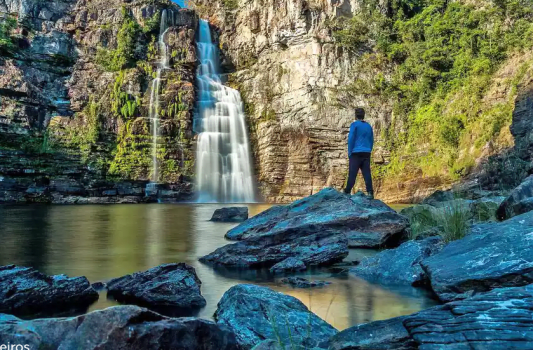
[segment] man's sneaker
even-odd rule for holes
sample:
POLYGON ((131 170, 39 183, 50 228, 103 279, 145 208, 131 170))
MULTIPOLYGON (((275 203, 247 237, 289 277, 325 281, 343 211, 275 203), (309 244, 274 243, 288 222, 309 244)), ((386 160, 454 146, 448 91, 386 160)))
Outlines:
POLYGON ((367 199, 372 200, 376 199, 374 197, 374 193, 370 192, 369 194, 368 192, 367 199))

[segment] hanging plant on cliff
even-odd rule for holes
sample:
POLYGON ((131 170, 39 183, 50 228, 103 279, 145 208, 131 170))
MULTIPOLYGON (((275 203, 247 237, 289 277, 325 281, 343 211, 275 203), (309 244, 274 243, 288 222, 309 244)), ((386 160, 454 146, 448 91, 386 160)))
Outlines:
POLYGON ((137 113, 138 108, 141 103, 138 97, 133 96, 122 89, 125 81, 125 72, 121 71, 117 77, 111 93, 111 97, 112 109, 115 114, 126 120, 133 118, 137 113))
POLYGON ((15 46, 11 37, 13 30, 17 27, 17 23, 16 19, 12 18, 10 15, 1 19, 0 28, 0 54, 10 54, 14 50, 15 46))

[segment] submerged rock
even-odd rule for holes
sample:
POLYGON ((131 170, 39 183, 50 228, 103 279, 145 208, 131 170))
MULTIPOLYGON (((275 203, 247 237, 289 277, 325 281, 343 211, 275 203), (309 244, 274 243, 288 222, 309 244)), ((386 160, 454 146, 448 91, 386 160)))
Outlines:
POLYGON ((351 350, 355 349, 362 350, 406 350, 417 349, 416 344, 408 332, 403 325, 403 323, 406 317, 399 317, 382 321, 378 321, 360 325, 347 329, 334 336, 331 340, 329 350, 351 350))
POLYGON ((330 350, 351 350, 355 349, 372 350, 448 349, 452 350, 473 349, 533 349, 533 284, 525 287, 498 289, 466 299, 431 308, 409 316, 374 322, 350 328, 338 334, 331 339, 330 350))
POLYGON ((214 213, 210 221, 219 222, 242 222, 248 219, 248 207, 231 207, 229 208, 225 208, 217 209, 214 213))
POLYGON ((180 309, 196 309, 205 306, 206 302, 200 291, 201 283, 193 267, 183 263, 176 264, 174 263, 159 266, 143 272, 139 272, 111 280, 107 284, 108 295, 121 302, 145 306, 162 310, 162 312, 168 311, 170 314, 179 313, 180 309))
POLYGON ((307 288, 322 287, 331 284, 331 282, 323 281, 312 281, 304 278, 298 277, 288 277, 290 278, 285 278, 280 281, 284 284, 287 284, 293 286, 291 287, 300 288, 307 288))
POLYGON ((199 349, 206 350, 239 350, 235 336, 225 327, 203 319, 187 318, 179 319, 166 317, 142 308, 134 306, 118 306, 72 318, 41 319, 30 321, 25 321, 9 315, 0 314, 0 344, 23 344, 28 345, 30 349, 69 350, 95 350, 99 349, 160 350, 168 349, 183 350, 199 349))
POLYGON ((303 271, 307 269, 305 263, 298 259, 293 257, 290 257, 276 264, 270 268, 270 272, 275 274, 279 273, 292 272, 303 271))
POLYGON ((533 211, 500 223, 482 224, 474 225, 471 234, 460 240, 452 242, 446 246, 438 253, 426 259, 421 262, 422 267, 429 276, 432 288, 442 301, 448 301, 465 298, 475 293, 488 291, 495 288, 502 287, 522 286, 533 282, 533 211))
POLYGON ((235 333, 238 343, 245 349, 250 349, 267 339, 277 340, 284 344, 291 344, 297 347, 327 349, 330 337, 338 333, 333 327, 308 310, 306 306, 296 298, 276 292, 269 288, 252 285, 237 285, 228 290, 219 302, 215 317, 218 324, 226 325, 235 333))
POLYGON ((497 215, 498 219, 503 220, 508 219, 513 217, 533 210, 533 174, 525 180, 515 189, 514 189, 510 195, 499 207, 497 211, 497 215))
POLYGON ((363 259, 359 265, 349 270, 351 274, 372 282, 377 282, 385 284, 402 285, 418 285, 423 284, 427 281, 427 277, 420 264, 422 260, 431 256, 441 250, 444 245, 440 237, 433 237, 418 241, 410 241, 403 244, 398 248, 383 251, 373 256, 363 259))
POLYGON ((30 267, 22 267, 11 265, 0 267, 0 312, 8 313, 16 315, 56 314, 62 311, 77 310, 83 310, 98 299, 99 295, 91 286, 88 280, 84 277, 69 278, 63 275, 48 276, 30 267))
POLYGON ((350 241, 350 246, 373 248, 381 246, 395 246, 403 237, 408 223, 406 218, 398 214, 392 209, 378 200, 370 200, 363 196, 349 196, 341 193, 329 187, 316 194, 297 201, 289 205, 273 207, 239 225, 227 233, 226 238, 234 240, 246 240, 251 238, 266 237, 277 239, 282 236, 296 233, 303 236, 319 233, 324 234, 345 234, 350 241))

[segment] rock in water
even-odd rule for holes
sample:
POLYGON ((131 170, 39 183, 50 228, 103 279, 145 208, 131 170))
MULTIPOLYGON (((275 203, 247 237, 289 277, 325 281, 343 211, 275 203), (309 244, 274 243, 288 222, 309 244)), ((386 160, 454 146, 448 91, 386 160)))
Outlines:
POLYGON ((69 350, 95 350, 99 349, 136 350, 164 350, 168 349, 181 350, 201 349, 206 350, 239 350, 235 336, 225 327, 203 319, 187 318, 179 319, 166 317, 142 308, 134 306, 117 306, 74 318, 41 319, 30 321, 25 321, 9 315, 0 314, 0 344, 28 344, 30 349, 69 350))
POLYGON ((184 263, 162 265, 151 269, 144 272, 140 272, 114 279, 107 283, 108 295, 116 299, 117 301, 149 307, 165 313, 167 311, 171 314, 180 314, 181 309, 196 309, 205 306, 206 302, 200 291, 201 282, 197 276, 194 268, 184 263))
POLYGON ((456 198, 455 197, 452 191, 446 191, 438 190, 423 200, 421 204, 429 205, 434 206, 438 206, 438 203, 443 202, 452 201, 456 198))
POLYGON ((275 274, 288 272, 292 272, 303 271, 307 269, 305 263, 298 259, 291 257, 288 258, 276 264, 270 268, 270 272, 275 274))
POLYGON ((297 347, 327 349, 330 337, 338 333, 333 327, 308 310, 308 308, 296 298, 273 291, 269 288, 252 285, 237 285, 228 290, 219 302, 215 317, 217 323, 228 326, 236 335, 238 343, 245 349, 250 349, 267 339, 277 340, 284 344, 291 344, 297 347))
POLYGON ((392 319, 381 321, 377 321, 356 326, 345 330, 339 333, 331 339, 329 350, 351 350, 355 349, 362 350, 413 350, 418 348, 408 332, 402 324, 406 317, 398 317, 392 319))
POLYGON ((460 240, 451 243, 446 246, 438 253, 421 262, 422 267, 429 276, 432 288, 442 301, 448 301, 465 298, 477 292, 485 292, 495 288, 502 287, 522 286, 533 282, 533 211, 500 223, 474 225, 471 234, 460 240))
POLYGON ((284 284, 287 284, 293 286, 291 287, 300 288, 307 288, 322 287, 331 284, 331 282, 323 281, 312 281, 304 278, 298 277, 288 277, 290 278, 285 278, 280 281, 284 284))
POLYGON ((395 249, 385 250, 379 253, 374 256, 363 259, 357 267, 350 269, 350 273, 369 281, 395 285, 420 285, 426 283, 426 276, 420 264, 422 260, 431 256, 441 250, 443 246, 441 237, 431 237, 420 241, 410 241, 403 244, 399 247, 395 249))
POLYGON ((349 196, 341 193, 329 187, 316 194, 297 201, 287 206, 276 206, 248 220, 227 233, 226 238, 234 240, 243 240, 260 237, 272 237, 272 239, 297 232, 301 236, 319 233, 345 234, 350 241, 350 246, 372 248, 389 245, 396 246, 403 236, 408 225, 408 220, 383 203, 377 200, 371 200, 359 195, 349 196))
POLYGON ((525 287, 497 289, 471 298, 442 305, 409 316, 374 322, 350 328, 338 334, 331 339, 330 350, 351 350, 355 349, 368 350, 409 350, 413 349, 427 350, 440 349, 444 350, 483 349, 497 350, 516 349, 533 349, 533 284, 525 287))
POLYGON ((248 207, 231 207, 229 208, 225 208, 217 209, 212 216, 211 221, 218 222, 242 222, 248 219, 248 207))
POLYGON ((497 215, 498 219, 503 220, 508 219, 513 217, 533 210, 533 175, 531 175, 516 188, 512 192, 508 198, 501 204, 497 211, 497 215))
POLYGON ((404 319, 404 325, 421 350, 432 349, 460 350, 465 349, 489 349, 493 350, 522 349, 533 349, 533 285, 521 288, 509 288, 499 289, 461 301, 454 302, 420 312, 404 319))
POLYGON ((84 277, 69 278, 65 275, 47 276, 32 268, 11 265, 0 267, 0 312, 21 315, 56 314, 61 311, 78 310, 83 310, 98 299, 99 295, 91 286, 88 280, 84 277))

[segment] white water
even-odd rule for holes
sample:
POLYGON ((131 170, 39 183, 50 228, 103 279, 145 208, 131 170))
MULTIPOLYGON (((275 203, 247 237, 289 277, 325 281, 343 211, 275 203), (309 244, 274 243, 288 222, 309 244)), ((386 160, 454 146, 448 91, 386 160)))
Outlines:
POLYGON ((251 167, 251 160, 242 99, 238 91, 230 88, 222 84, 219 68, 219 51, 212 41, 210 28, 207 21, 201 20, 199 27, 199 39, 197 44, 200 63, 197 75, 199 91, 197 114, 194 121, 194 131, 199 133, 197 145, 196 169, 197 179, 197 189, 200 195, 199 202, 255 202, 254 184, 251 167))
POLYGON ((165 42, 164 41, 164 37, 169 27, 168 22, 167 11, 163 10, 161 15, 160 32, 158 43, 160 59, 157 65, 157 70, 156 77, 152 83, 149 110, 149 115, 152 125, 152 158, 153 166, 151 179, 153 183, 157 183, 159 180, 159 166, 157 157, 160 123, 160 103, 159 99, 160 95, 161 81, 162 71, 169 68, 169 61, 168 50, 165 42))

